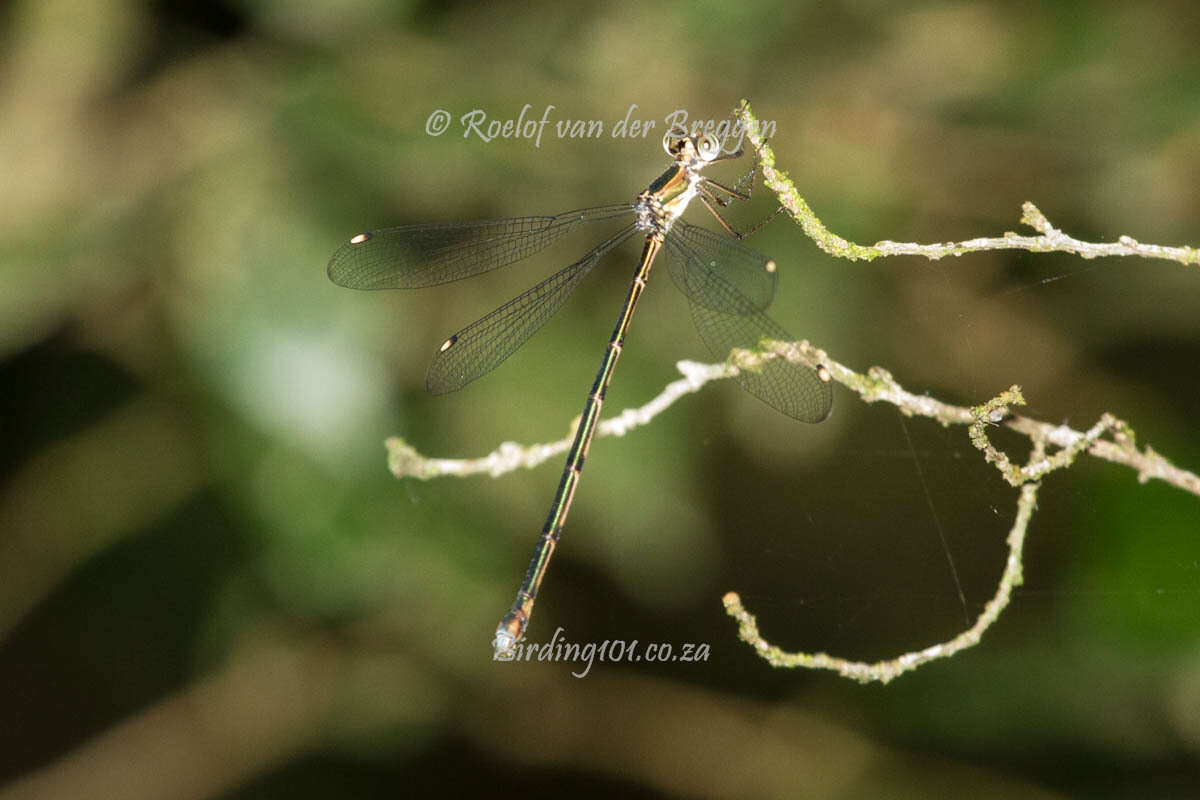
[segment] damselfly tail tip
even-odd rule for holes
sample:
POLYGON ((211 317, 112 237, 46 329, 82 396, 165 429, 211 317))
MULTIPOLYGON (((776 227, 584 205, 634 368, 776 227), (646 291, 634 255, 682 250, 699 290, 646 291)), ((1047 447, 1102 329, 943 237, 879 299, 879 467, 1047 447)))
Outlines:
POLYGON ((497 630, 492 643, 494 650, 493 660, 509 661, 513 659, 515 655, 515 649, 516 639, 512 633, 502 624, 497 630))

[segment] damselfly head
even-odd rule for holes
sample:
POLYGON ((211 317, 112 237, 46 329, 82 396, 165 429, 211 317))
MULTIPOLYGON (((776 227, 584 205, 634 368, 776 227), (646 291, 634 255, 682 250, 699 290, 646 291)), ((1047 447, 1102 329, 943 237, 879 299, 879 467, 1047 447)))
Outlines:
POLYGON ((688 136, 676 136, 669 132, 664 136, 663 145, 667 154, 676 159, 683 157, 704 162, 709 162, 719 157, 722 142, 720 138, 710 133, 699 133, 688 136))

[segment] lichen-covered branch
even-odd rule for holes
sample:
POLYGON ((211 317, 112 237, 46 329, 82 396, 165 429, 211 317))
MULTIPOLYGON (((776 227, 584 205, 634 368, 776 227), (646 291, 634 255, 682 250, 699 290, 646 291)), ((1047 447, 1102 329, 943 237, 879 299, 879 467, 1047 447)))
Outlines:
POLYGON ((1038 482, 1023 484, 1018 498, 1016 518, 1007 538, 1008 552, 1005 569, 995 592, 974 624, 950 640, 886 660, 872 663, 852 661, 822 653, 789 653, 770 643, 760 634, 755 617, 744 608, 736 591, 727 593, 722 600, 728 614, 738 622, 740 638, 752 646, 759 655, 774 666, 832 670, 845 677, 864 683, 876 681, 885 683, 930 661, 951 656, 978 643, 984 633, 997 619, 1010 600, 1012 591, 1023 582, 1023 547, 1029 522, 1036 507, 1038 482))
MULTIPOLYGON (((520 468, 534 468, 549 458, 565 453, 573 439, 579 418, 575 417, 565 438, 553 442, 525 446, 512 442, 504 442, 494 451, 486 456, 470 459, 427 458, 400 437, 390 437, 385 441, 390 471, 398 478, 411 477, 423 480, 445 476, 464 476, 485 474, 496 477, 520 468)), ((684 377, 667 385, 653 400, 639 408, 625 410, 615 417, 602 421, 597 428, 597 436, 622 436, 629 431, 646 424, 684 395, 696 392, 711 380, 736 375, 736 368, 727 363, 712 365, 680 360, 676 366, 684 377)))
MULTIPOLYGON (((730 363, 710 364, 682 361, 676 365, 684 377, 667 385, 656 397, 641 407, 628 409, 598 425, 597 436, 620 436, 647 423, 686 395, 697 391, 710 381, 734 377, 740 367, 751 369, 775 357, 829 370, 832 379, 859 395, 866 403, 885 402, 896 406, 904 415, 932 418, 944 426, 965 425, 970 440, 1014 487, 1043 477, 1049 472, 1069 466, 1082 453, 1136 470, 1139 482, 1157 479, 1200 497, 1200 476, 1176 466, 1150 447, 1138 450, 1133 428, 1108 413, 1085 432, 1062 425, 1055 425, 1014 413, 1011 408, 1025 404, 1019 388, 1015 386, 977 407, 958 406, 904 389, 887 370, 875 366, 861 374, 830 357, 828 353, 804 340, 797 342, 763 342, 765 350, 734 350, 730 363), (1001 425, 1028 437, 1036 446, 1054 450, 1051 454, 1016 466, 1013 459, 989 443, 986 433, 989 426, 1001 425)), ((485 474, 496 477, 519 468, 531 468, 564 451, 569 446, 574 430, 558 441, 528 445, 505 442, 489 455, 468 459, 428 458, 399 437, 388 438, 389 468, 398 477, 428 478, 485 474)))
POLYGON ((1023 236, 1009 231, 998 237, 983 237, 957 242, 921 244, 896 242, 885 240, 869 246, 853 243, 828 230, 801 196, 785 172, 776 169, 775 155, 763 138, 758 120, 754 116, 747 101, 743 100, 736 113, 758 155, 765 185, 777 194, 783 207, 818 246, 832 255, 853 260, 871 260, 882 256, 917 255, 933 259, 989 250, 1019 249, 1034 252, 1062 252, 1073 253, 1087 259, 1112 256, 1134 256, 1171 260, 1189 266, 1200 265, 1200 249, 1188 246, 1175 247, 1141 243, 1125 234, 1112 243, 1094 243, 1078 240, 1055 228, 1032 202, 1022 204, 1021 222, 1037 231, 1037 236, 1023 236))

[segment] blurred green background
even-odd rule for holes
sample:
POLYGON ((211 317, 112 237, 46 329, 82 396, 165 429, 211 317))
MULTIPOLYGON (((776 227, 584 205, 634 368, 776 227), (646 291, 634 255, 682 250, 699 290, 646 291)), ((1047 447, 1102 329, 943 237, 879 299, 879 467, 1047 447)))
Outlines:
MULTIPOLYGON (((711 386, 625 439, 598 439, 528 638, 708 644, 706 663, 580 665, 493 663, 489 640, 524 571, 561 464, 503 477, 397 482, 386 470, 383 439, 397 433, 431 456, 481 456, 505 441, 540 442, 565 436, 598 364, 638 248, 609 257, 558 316, 499 370, 450 397, 424 395, 423 369, 444 337, 584 252, 597 230, 498 274, 420 292, 353 293, 328 283, 324 264, 341 241, 366 227, 541 213, 630 200, 666 166, 659 139, 668 113, 721 120, 746 96, 761 119, 776 121, 776 157, 829 228, 852 240, 946 241, 1018 230, 1021 201, 1033 200, 1055 225, 1084 240, 1200 244, 1200 22, 1191 3, 435 3, 133 2, 9 3, 0 14, 0 431, 0 731, 0 797, 299 798, 430 794, 712 797, 1183 797, 1200 788, 1200 500, 1107 463, 1086 460, 1046 481, 1029 535, 1026 584, 979 647, 884 686, 859 687, 827 674, 773 670, 740 643, 718 600, 735 588, 777 645, 862 659, 882 659, 953 636, 980 612, 1000 574, 1016 496, 969 446, 965 435, 836 393, 834 417, 818 427, 794 423, 727 383, 711 386), (604 137, 483 140, 462 134, 462 114, 514 119, 528 103, 530 116, 604 121, 604 137), (660 127, 645 140, 606 135, 632 106, 660 127), (440 137, 425 131, 438 108, 454 120, 440 137)), ((1181 467, 1200 469, 1200 272, 1169 262, 1008 253, 853 264, 827 257, 783 218, 752 241, 782 266, 774 318, 855 368, 884 365, 910 390, 973 403, 1020 383, 1037 418, 1082 429, 1110 410, 1181 467)), ((629 336, 606 410, 641 405, 675 376, 675 360, 707 357, 679 293, 657 273, 629 336)), ((774 208, 765 191, 732 219, 747 226, 774 208)))

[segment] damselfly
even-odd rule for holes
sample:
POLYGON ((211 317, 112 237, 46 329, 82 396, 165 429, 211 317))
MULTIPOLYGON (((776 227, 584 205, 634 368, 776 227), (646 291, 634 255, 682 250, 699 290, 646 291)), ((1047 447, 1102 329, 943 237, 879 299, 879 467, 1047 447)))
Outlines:
MULTIPOLYGON (((776 263, 733 239, 679 220, 691 199, 699 197, 729 233, 740 238, 717 212, 733 199, 749 200, 749 192, 741 191, 748 177, 752 184, 755 167, 733 188, 700 175, 707 165, 740 156, 742 150, 722 156, 720 139, 709 134, 667 136, 663 144, 674 163, 632 202, 573 211, 557 215, 401 226, 360 233, 338 248, 327 266, 332 282, 355 289, 421 288, 469 277, 525 259, 587 223, 624 219, 625 225, 582 257, 444 341, 427 370, 426 387, 434 395, 454 391, 498 366, 547 321, 603 256, 637 233, 646 236, 642 253, 578 425, 551 508, 514 603, 497 628, 493 643, 498 658, 510 653, 523 636, 539 590, 569 512, 612 373, 656 255, 665 244, 670 276, 689 300, 693 319, 703 340, 715 356, 724 360, 734 347, 753 348, 763 339, 791 340, 791 336, 763 313, 774 297, 777 279, 776 263)), ((819 422, 829 414, 832 398, 828 373, 776 358, 736 375, 743 388, 786 415, 805 422, 819 422)))

